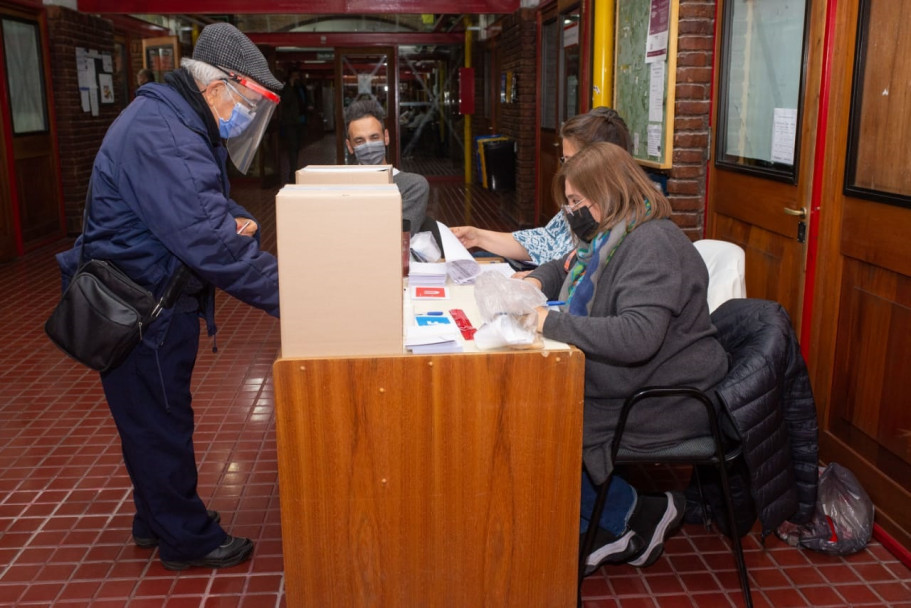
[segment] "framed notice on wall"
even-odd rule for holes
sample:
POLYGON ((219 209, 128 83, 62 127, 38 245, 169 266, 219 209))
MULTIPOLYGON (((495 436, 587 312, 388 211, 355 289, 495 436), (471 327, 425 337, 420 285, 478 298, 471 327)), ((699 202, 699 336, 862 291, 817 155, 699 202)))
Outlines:
POLYGON ((179 65, 179 47, 176 35, 167 37, 149 38, 142 40, 143 54, 143 66, 154 73, 156 82, 163 82, 165 74, 176 69, 179 65))
POLYGON ((678 0, 616 0, 616 27, 613 106, 628 125, 633 141, 633 155, 642 165, 663 169, 670 168, 672 164, 677 42, 678 0))

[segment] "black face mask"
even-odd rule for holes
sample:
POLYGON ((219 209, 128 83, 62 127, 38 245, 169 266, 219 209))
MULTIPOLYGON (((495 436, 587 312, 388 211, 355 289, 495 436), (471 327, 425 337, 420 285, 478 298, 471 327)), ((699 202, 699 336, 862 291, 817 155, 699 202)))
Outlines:
POLYGON ((594 219, 588 207, 584 206, 570 213, 565 214, 567 221, 573 233, 580 239, 587 242, 593 238, 599 226, 598 222, 594 219))

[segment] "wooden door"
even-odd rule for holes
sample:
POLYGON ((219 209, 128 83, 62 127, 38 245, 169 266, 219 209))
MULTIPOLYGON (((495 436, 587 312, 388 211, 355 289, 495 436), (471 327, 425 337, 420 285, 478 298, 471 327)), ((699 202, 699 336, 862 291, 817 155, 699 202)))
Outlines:
POLYGON ((817 402, 821 407, 821 456, 824 461, 836 461, 854 471, 876 506, 876 522, 905 547, 911 547, 911 403, 908 380, 911 370, 911 201, 911 175, 906 150, 911 131, 909 84, 911 80, 911 5, 905 0, 841 0, 830 19, 835 25, 832 41, 831 92, 827 124, 818 256, 820 265, 815 282, 811 371, 817 402))
POLYGON ((0 260, 11 258, 29 248, 63 235, 63 214, 56 155, 54 126, 51 113, 49 69, 45 40, 45 29, 42 19, 36 14, 4 9, 0 11, 0 74, 2 81, 0 88, 0 142, 3 148, 0 172, 0 239, 0 260))
POLYGON ((538 174, 536 216, 536 223, 543 224, 561 209, 551 196, 551 185, 562 156, 560 130, 563 122, 579 113, 583 104, 580 78, 582 55, 580 51, 581 19, 578 7, 559 12, 556 3, 540 14, 539 41, 539 127, 538 174))
POLYGON ((825 2, 770 0, 758 3, 747 0, 719 0, 719 34, 716 39, 716 79, 713 102, 717 115, 713 129, 713 164, 709 179, 707 237, 735 242, 746 250, 746 280, 748 296, 776 300, 786 308, 796 329, 800 328, 805 274, 807 224, 809 219, 820 65, 819 43, 824 29, 825 2))

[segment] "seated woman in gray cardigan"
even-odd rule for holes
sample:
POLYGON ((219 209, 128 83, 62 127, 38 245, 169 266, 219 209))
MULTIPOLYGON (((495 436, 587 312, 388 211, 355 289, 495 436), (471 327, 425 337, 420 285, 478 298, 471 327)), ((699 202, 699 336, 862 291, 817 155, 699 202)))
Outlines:
MULTIPOLYGON (((623 400, 638 389, 650 385, 684 385, 707 389, 720 382, 727 370, 727 355, 716 338, 707 305, 708 272, 696 248, 670 218, 672 207, 626 150, 610 143, 592 143, 567 161, 555 178, 553 196, 564 205, 569 224, 579 243, 576 253, 540 266, 524 279, 537 283, 548 298, 567 302, 560 311, 537 309, 537 329, 546 337, 577 346, 586 356, 583 453, 582 529, 586 531, 595 495, 593 484, 601 484, 611 475, 610 446, 623 400)), ((605 563, 627 562, 638 567, 653 563, 662 552, 664 540, 680 524, 685 506, 683 495, 669 492, 655 496, 641 494, 615 474, 610 483, 606 505, 596 537, 596 548, 586 560, 590 571, 605 563)), ((636 408, 624 434, 624 447, 641 450, 658 449, 686 438, 705 435, 705 418, 680 413, 684 404, 663 402, 636 408)))

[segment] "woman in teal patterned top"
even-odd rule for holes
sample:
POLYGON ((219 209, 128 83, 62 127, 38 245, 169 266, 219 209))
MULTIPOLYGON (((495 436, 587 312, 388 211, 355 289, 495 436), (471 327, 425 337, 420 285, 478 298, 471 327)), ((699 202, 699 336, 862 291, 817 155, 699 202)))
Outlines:
MULTIPOLYGON (((573 250, 575 246, 571 231, 566 221, 564 212, 560 211, 544 226, 510 233, 486 230, 471 226, 458 226, 450 229, 466 248, 477 247, 497 255, 538 265, 563 256, 573 250)), ((594 108, 587 113, 575 116, 564 123, 561 131, 563 155, 560 162, 565 162, 585 146, 595 142, 608 142, 616 144, 629 151, 631 147, 631 137, 624 121, 613 109, 604 106, 594 108)))

